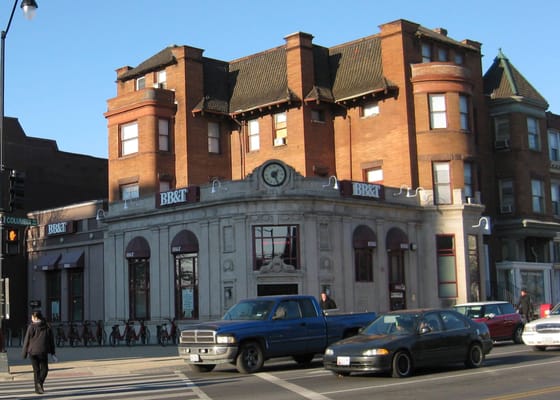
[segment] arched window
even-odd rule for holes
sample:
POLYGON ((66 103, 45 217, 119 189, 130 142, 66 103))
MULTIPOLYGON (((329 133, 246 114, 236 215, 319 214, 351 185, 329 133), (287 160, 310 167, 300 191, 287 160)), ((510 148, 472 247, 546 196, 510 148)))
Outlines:
POLYGON ((373 250, 377 244, 376 235, 370 228, 364 225, 360 225, 354 230, 353 237, 354 258, 355 274, 355 280, 358 282, 374 282, 373 267, 373 250))
POLYGON ((175 275, 175 317, 179 319, 197 319, 199 314, 198 311, 198 252, 199 248, 196 236, 191 231, 183 230, 176 235, 171 243, 171 251, 174 255, 175 275))
POLYGON ((129 318, 135 320, 148 320, 150 316, 150 265, 149 261, 150 255, 150 248, 148 242, 142 237, 138 236, 131 240, 127 246, 126 251, 126 257, 128 261, 129 277, 129 318))

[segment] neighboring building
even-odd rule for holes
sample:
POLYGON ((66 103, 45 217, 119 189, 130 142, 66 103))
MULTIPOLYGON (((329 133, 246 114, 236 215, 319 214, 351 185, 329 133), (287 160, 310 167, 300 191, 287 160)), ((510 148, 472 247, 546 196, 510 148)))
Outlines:
MULTIPOLYGON (((17 119, 5 117, 4 160, 6 168, 25 173, 23 209, 1 212, 5 230, 11 226, 18 229, 22 238, 26 236, 28 225, 16 223, 22 218, 26 220, 28 212, 57 207, 93 199, 107 199, 107 185, 108 167, 106 159, 59 151, 56 141, 26 136, 17 119)), ((2 261, 2 274, 10 280, 10 318, 2 323, 3 328, 15 331, 29 322, 28 292, 29 275, 26 267, 25 243, 20 242, 18 255, 5 255, 2 261)), ((7 181, 3 187, 7 190, 7 181)))
POLYGON ((549 104, 500 51, 484 77, 485 93, 488 97, 492 144, 484 158, 494 160, 494 169, 485 169, 483 182, 488 182, 488 187, 483 189, 483 199, 487 214, 492 216, 494 223, 490 251, 491 262, 496 268, 496 290, 493 297, 517 302, 521 288, 526 288, 537 304, 559 301, 560 276, 553 263, 559 260, 554 244, 560 232, 560 210, 558 206, 560 192, 559 117, 545 112, 549 104))

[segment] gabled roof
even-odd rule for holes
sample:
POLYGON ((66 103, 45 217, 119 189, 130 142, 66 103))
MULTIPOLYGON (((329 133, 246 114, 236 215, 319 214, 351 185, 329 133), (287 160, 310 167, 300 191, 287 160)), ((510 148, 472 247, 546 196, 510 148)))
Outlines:
POLYGON ((492 65, 484 75, 484 93, 489 96, 492 100, 503 99, 510 99, 517 98, 534 104, 545 109, 548 109, 548 102, 540 94, 523 76, 510 62, 508 58, 500 50, 492 65))

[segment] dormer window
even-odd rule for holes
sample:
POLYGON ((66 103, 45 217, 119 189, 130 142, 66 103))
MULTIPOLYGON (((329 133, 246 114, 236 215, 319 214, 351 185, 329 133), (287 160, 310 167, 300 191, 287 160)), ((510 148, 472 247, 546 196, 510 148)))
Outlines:
POLYGON ((145 88, 145 77, 143 76, 138 78, 137 78, 135 82, 135 86, 136 90, 140 90, 145 88))

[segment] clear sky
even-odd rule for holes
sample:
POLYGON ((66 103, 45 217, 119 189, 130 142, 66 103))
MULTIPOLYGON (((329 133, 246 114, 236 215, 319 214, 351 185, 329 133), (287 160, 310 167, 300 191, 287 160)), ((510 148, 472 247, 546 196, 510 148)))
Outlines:
MULTIPOLYGON (((107 127, 104 115, 108 100, 116 95, 116 69, 129 64, 132 68, 171 44, 186 45, 203 49, 206 57, 229 61, 284 44, 284 36, 299 31, 314 35, 314 44, 329 47, 378 33, 379 25, 403 18, 429 28, 442 27, 448 29, 448 36, 456 40, 470 39, 482 43, 483 71, 488 69, 500 48, 513 64, 550 104, 549 111, 560 115, 560 86, 558 81, 560 61, 559 29, 560 1, 556 0, 473 0, 469 1, 429 0, 349 0, 287 0, 271 2, 265 0, 209 1, 175 0, 36 0, 39 6, 35 19, 28 21, 23 18, 19 5, 6 39, 5 78, 5 115, 18 118, 27 136, 56 140, 59 150, 104 158, 108 156, 107 127)), ((9 0, 0 3, 0 29, 5 30, 13 2, 9 0)))

